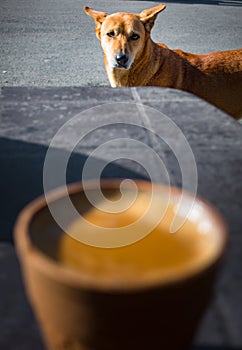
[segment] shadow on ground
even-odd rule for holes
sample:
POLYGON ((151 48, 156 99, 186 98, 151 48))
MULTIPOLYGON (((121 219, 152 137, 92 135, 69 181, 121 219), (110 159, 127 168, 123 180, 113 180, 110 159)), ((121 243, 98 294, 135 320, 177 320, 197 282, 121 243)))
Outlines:
MULTIPOLYGON (((12 229, 17 216, 21 209, 32 200, 43 193, 43 168, 45 157, 47 150, 47 146, 20 141, 4 138, 0 138, 0 156, 1 172, 0 191, 1 195, 0 208, 1 241, 12 241, 12 229)), ((67 183, 80 181, 83 167, 88 155, 77 153, 72 153, 68 164, 67 173, 67 183)), ((147 179, 142 175, 131 170, 116 164, 111 163, 104 167, 101 178, 118 178, 147 179)), ((52 154, 53 158, 53 162, 62 157, 67 151, 59 149, 55 149, 52 154)), ((104 160, 98 159, 94 159, 94 163, 99 169, 101 164, 107 164, 104 160)), ((62 183, 58 185, 64 185, 62 183)))

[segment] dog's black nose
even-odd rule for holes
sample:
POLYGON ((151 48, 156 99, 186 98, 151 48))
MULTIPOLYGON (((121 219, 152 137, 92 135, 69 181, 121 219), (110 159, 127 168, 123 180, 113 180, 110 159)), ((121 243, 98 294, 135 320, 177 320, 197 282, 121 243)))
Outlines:
POLYGON ((126 65, 128 61, 128 56, 125 54, 117 54, 116 59, 116 60, 119 65, 124 67, 126 65))

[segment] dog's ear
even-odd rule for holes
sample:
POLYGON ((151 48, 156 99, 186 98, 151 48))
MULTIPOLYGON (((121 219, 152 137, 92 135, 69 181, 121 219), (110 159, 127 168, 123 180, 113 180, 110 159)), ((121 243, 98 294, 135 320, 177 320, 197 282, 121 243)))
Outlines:
POLYGON ((99 40, 101 39, 101 28, 102 24, 107 16, 108 16, 108 14, 103 12, 93 10, 93 9, 86 6, 83 8, 87 15, 91 16, 94 20, 96 27, 95 32, 96 30, 96 35, 99 40))
POLYGON ((150 32, 154 24, 156 18, 159 13, 163 11, 166 7, 167 6, 163 4, 159 4, 158 6, 142 11, 139 15, 140 20, 144 23, 145 28, 147 32, 150 32))

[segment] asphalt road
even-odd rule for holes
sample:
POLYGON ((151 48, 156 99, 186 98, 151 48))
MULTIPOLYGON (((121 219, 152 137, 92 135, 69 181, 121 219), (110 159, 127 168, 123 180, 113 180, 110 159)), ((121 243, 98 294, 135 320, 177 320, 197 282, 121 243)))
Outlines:
MULTIPOLYGON (((20 1, 12 0, 0 0, 0 20, 1 44, 0 67, 0 80, 1 86, 92 86, 109 85, 104 69, 100 45, 94 33, 94 25, 91 18, 83 12, 83 6, 87 5, 109 13, 120 11, 137 12, 149 7, 157 5, 157 2, 148 1, 106 0, 24 0, 20 1)), ((167 4, 167 8, 158 18, 153 33, 153 39, 166 44, 171 48, 177 48, 196 53, 232 49, 242 47, 242 1, 225 0, 215 1, 169 1, 163 1, 167 4)))

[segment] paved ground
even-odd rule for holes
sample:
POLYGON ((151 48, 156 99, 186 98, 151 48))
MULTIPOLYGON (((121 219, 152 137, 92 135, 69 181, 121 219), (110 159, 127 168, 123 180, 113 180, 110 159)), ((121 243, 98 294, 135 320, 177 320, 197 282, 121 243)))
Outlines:
MULTIPOLYGON (((86 4, 100 10, 108 12, 124 11, 139 12, 143 9, 156 5, 157 2, 148 1, 106 0, 40 0, 0 0, 0 11, 1 54, 0 63, 0 86, 86 86, 109 85, 104 70, 100 45, 95 36, 92 19, 85 15, 82 9, 86 4)), ((171 48, 178 48, 193 52, 201 53, 216 50, 224 50, 242 47, 242 1, 224 0, 176 1, 166 0, 167 8, 159 17, 153 32, 153 38, 158 41, 163 42, 171 48)))

